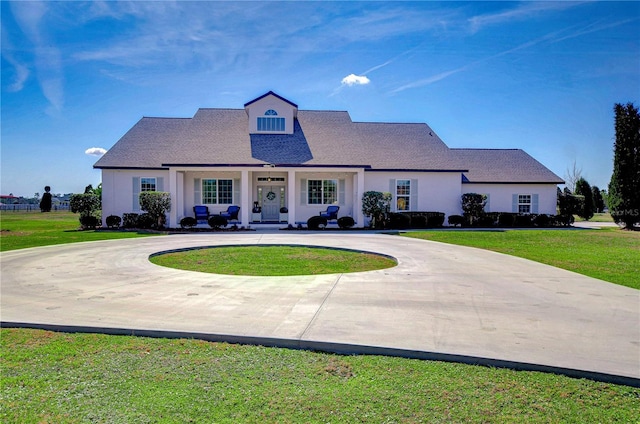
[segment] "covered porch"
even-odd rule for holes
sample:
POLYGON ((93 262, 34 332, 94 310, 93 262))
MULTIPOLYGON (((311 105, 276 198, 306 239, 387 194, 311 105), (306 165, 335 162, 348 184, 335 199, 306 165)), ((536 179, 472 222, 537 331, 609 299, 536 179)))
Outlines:
POLYGON ((364 189, 364 168, 344 167, 296 167, 265 164, 264 165, 240 167, 220 166, 169 166, 169 189, 172 207, 169 216, 169 225, 178 226, 181 219, 187 216, 194 217, 193 207, 197 205, 206 205, 211 215, 218 215, 232 205, 240 206, 238 218, 229 223, 244 226, 281 228, 303 224, 312 216, 317 215, 331 205, 340 206, 338 217, 351 216, 355 221, 357 226, 362 226, 364 222, 361 200, 364 189))

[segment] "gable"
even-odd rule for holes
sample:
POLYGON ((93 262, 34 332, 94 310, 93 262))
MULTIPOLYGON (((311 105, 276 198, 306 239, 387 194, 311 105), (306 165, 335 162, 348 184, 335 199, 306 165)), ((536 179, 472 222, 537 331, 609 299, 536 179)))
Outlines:
POLYGON ((264 95, 245 104, 245 110, 248 116, 249 134, 294 134, 294 120, 297 114, 297 105, 270 91, 264 95))

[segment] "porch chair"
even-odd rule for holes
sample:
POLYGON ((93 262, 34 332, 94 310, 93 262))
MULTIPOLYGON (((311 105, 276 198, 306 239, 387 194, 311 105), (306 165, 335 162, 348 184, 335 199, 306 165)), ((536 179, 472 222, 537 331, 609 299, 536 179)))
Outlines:
POLYGON ((228 220, 238 220, 238 216, 240 208, 241 207, 234 205, 232 205, 228 207, 226 212, 220 212, 220 215, 224 217, 228 220))
POLYGON ((204 205, 197 205, 193 207, 195 218, 197 222, 204 221, 208 221, 209 215, 210 217, 208 206, 204 205))
POLYGON ((327 218, 327 220, 337 220, 338 218, 338 212, 340 208, 339 206, 335 206, 331 205, 330 207, 329 205, 325 211, 320 212, 320 216, 323 217, 327 218))

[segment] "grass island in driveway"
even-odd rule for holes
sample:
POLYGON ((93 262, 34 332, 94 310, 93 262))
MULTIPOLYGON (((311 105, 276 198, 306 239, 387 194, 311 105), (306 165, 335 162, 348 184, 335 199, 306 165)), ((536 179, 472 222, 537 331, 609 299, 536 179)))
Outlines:
POLYGON ((347 249, 340 249, 293 245, 255 245, 253 246, 225 246, 209 248, 189 249, 172 252, 162 252, 149 258, 154 264, 180 269, 221 274, 263 276, 276 276, 309 275, 360 272, 393 267, 398 264, 394 259, 378 254, 347 249))

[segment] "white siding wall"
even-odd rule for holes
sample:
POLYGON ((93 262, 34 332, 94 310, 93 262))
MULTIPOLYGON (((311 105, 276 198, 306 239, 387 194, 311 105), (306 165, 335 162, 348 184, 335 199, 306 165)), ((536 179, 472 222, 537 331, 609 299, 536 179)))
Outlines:
POLYGON ((257 117, 262 117, 267 110, 272 109, 276 111, 278 117, 285 118, 285 133, 292 134, 294 126, 294 109, 292 105, 279 99, 272 95, 270 95, 253 103, 247 107, 249 118, 249 133, 257 133, 257 117))
POLYGON ((354 208, 354 200, 352 194, 354 190, 353 177, 353 173, 337 172, 296 172, 296 191, 292 196, 289 192, 289 202, 296 201, 296 211, 295 222, 305 222, 311 217, 317 215, 322 211, 326 210, 328 205, 323 205, 315 204, 309 205, 306 193, 306 184, 307 180, 318 180, 333 179, 338 180, 339 202, 340 209, 337 217, 350 216, 356 221, 359 227, 363 225, 357 220, 357 212, 354 208), (345 189, 341 190, 342 186, 345 189))
POLYGON ((538 195, 538 213, 556 215, 557 189, 557 185, 553 184, 462 184, 462 193, 476 193, 489 195, 489 206, 487 212, 513 212, 513 195, 523 194, 538 195))
POLYGON ((374 191, 389 192, 390 188, 390 180, 395 179, 410 179, 418 181, 418 203, 415 207, 411 206, 411 210, 418 211, 444 212, 447 215, 460 214, 461 176, 460 172, 365 172, 365 191, 374 191))
MULTIPOLYGON (((233 180, 233 204, 241 206, 240 191, 240 187, 241 171, 224 171, 208 172, 204 171, 202 172, 185 172, 184 180, 184 184, 177 189, 184 191, 184 211, 178 211, 178 221, 185 216, 193 216, 193 207, 197 204, 202 205, 201 201, 196 201, 194 184, 196 179, 229 179, 233 180)), ((217 214, 223 211, 226 211, 229 205, 225 204, 218 204, 214 205, 208 205, 210 214, 217 214)), ((200 187, 197 191, 201 191, 200 187)))
MULTIPOLYGON (((129 213, 133 212, 140 213, 140 210, 134 210, 133 203, 133 178, 148 177, 163 178, 163 191, 169 191, 169 174, 168 170, 108 170, 104 169, 102 172, 102 213, 103 225, 105 225, 106 216, 115 215, 121 216, 125 213, 129 213)), ((172 223, 167 224, 172 226, 172 223)))

